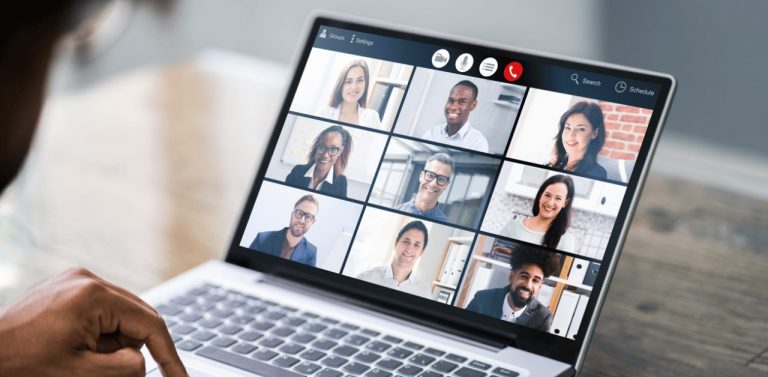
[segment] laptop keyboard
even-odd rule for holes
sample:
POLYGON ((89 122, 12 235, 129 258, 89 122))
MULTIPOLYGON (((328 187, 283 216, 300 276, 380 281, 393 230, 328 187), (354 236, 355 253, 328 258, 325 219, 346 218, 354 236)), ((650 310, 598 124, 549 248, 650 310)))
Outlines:
POLYGON ((231 290, 224 289, 207 283, 156 307, 165 320, 177 348, 213 360, 251 372, 266 376, 287 377, 315 376, 320 377, 362 376, 369 377, 447 377, 516 377, 517 372, 451 353, 345 322, 231 290))

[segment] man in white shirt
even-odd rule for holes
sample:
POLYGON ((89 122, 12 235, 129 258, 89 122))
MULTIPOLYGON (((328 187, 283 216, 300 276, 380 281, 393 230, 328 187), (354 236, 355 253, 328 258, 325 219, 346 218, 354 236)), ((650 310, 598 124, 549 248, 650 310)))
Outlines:
POLYGON ((426 226, 420 221, 412 221, 404 226, 399 232, 394 244, 394 256, 391 264, 374 268, 360 274, 357 278, 369 282, 422 297, 429 298, 430 294, 428 285, 413 276, 413 268, 420 258, 428 242, 428 232, 426 226))
POLYGON ((422 136, 422 138, 436 142, 487 153, 489 152, 488 142, 481 132, 471 127, 469 120, 469 115, 477 106, 478 87, 470 81, 464 80, 454 85, 449 94, 444 111, 445 115, 446 123, 436 125, 427 130, 422 136))

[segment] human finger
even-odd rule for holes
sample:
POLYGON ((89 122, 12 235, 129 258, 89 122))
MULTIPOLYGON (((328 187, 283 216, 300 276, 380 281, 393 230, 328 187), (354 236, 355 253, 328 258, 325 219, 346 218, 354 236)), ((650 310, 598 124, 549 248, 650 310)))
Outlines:
POLYGON ((78 365, 73 368, 83 370, 83 375, 88 376, 123 377, 141 377, 145 375, 145 361, 143 356, 140 351, 132 348, 122 348, 114 352, 108 353, 100 353, 87 350, 81 352, 78 365))
POLYGON ((164 322, 157 312, 136 303, 123 296, 111 296, 107 299, 110 303, 105 303, 100 307, 105 309, 101 332, 118 332, 124 336, 144 343, 165 376, 187 376, 186 371, 180 359, 164 322))

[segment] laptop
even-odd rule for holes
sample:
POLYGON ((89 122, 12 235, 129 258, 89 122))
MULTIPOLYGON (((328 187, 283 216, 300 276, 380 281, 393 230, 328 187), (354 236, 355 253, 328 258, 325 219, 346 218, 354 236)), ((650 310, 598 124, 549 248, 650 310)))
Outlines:
MULTIPOLYGON (((209 261, 143 294, 162 314, 191 376, 448 377, 569 376, 581 368, 676 86, 670 75, 501 46, 370 21, 329 15, 316 15, 309 25, 287 93, 225 260, 209 261)), ((149 356, 148 375, 160 375, 149 356)))

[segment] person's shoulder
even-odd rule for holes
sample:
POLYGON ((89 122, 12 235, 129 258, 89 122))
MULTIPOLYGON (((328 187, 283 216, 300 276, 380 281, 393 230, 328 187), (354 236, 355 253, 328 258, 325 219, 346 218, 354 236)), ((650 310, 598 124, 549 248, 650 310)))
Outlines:
POLYGON ((363 108, 361 114, 360 121, 360 125, 364 126, 373 127, 377 127, 381 124, 381 120, 380 115, 377 111, 369 108, 363 108))
POLYGON ((485 289, 486 290, 480 290, 476 292, 475 297, 479 299, 491 299, 501 295, 505 295, 508 291, 508 289, 505 285, 505 287, 485 289))
POLYGON ((340 174, 342 175, 334 176, 333 180, 333 184, 336 185, 338 184, 345 185, 347 184, 347 178, 344 174, 340 174))
POLYGON ((386 266, 378 266, 365 271, 361 273, 357 276, 357 278, 362 279, 369 279, 373 277, 383 275, 383 273, 386 268, 386 266))
POLYGON ((316 252, 317 249, 315 245, 310 242, 306 237, 303 237, 302 242, 304 243, 306 250, 310 251, 311 252, 316 252))
POLYGON ((329 106, 321 106, 315 113, 316 116, 326 117, 332 117, 334 112, 336 108, 329 106))
POLYGON ((607 177, 607 170, 602 166, 598 163, 596 162, 592 164, 592 165, 585 173, 585 174, 590 176, 591 177, 601 179, 606 179, 607 177))
POLYGON ((291 170, 288 176, 303 175, 304 175, 308 169, 311 165, 312 164, 301 164, 294 166, 291 170))

